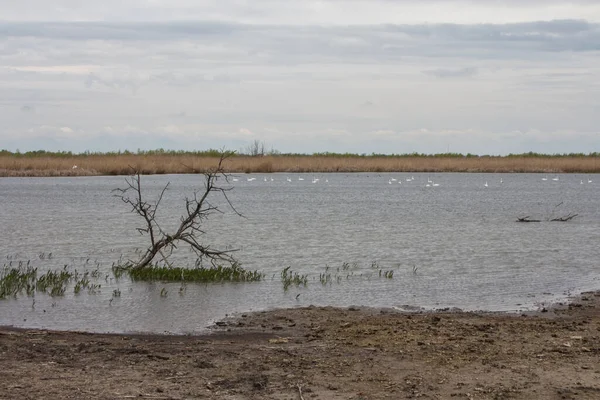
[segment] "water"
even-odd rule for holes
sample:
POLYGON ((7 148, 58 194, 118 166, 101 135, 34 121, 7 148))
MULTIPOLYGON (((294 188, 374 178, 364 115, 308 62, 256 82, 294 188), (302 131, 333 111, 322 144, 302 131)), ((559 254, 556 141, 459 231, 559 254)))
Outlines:
MULTIPOLYGON (((516 311, 535 308, 538 304, 559 299, 573 293, 600 288, 598 269, 600 229, 600 175, 559 175, 559 181, 542 181, 540 174, 359 174, 318 174, 319 182, 312 183, 313 175, 290 174, 240 175, 228 197, 244 218, 231 211, 222 198, 213 200, 225 213, 211 216, 202 241, 218 248, 238 248, 236 255, 245 268, 261 270, 267 276, 263 282, 240 284, 189 284, 181 295, 179 284, 116 282, 109 273, 113 261, 135 257, 135 248, 143 248, 145 241, 134 229, 142 223, 111 191, 124 185, 124 177, 31 178, 1 178, 0 183, 0 255, 1 265, 27 259, 40 268, 61 268, 66 264, 78 271, 100 269, 100 293, 74 295, 71 289, 63 299, 40 296, 0 301, 0 325, 108 332, 198 332, 228 314, 267 309, 311 305, 446 308, 516 311), (278 274, 285 266, 309 275, 309 285, 284 292, 278 274), (580 214, 570 222, 516 223, 519 215, 542 219, 576 213, 580 214), (328 265, 341 282, 323 286, 318 279, 328 265), (394 270, 393 280, 382 278, 371 266, 374 261, 384 270, 394 270), (441 186, 425 187, 429 178, 441 186), (342 263, 352 264, 348 271, 341 269, 342 263), (122 296, 112 299, 115 288, 122 296)), ((190 175, 143 176, 143 187, 152 198, 170 181, 159 219, 164 229, 173 230, 183 209, 183 199, 202 186, 202 177, 190 175)), ((184 249, 175 260, 177 264, 193 265, 194 258, 184 249)))

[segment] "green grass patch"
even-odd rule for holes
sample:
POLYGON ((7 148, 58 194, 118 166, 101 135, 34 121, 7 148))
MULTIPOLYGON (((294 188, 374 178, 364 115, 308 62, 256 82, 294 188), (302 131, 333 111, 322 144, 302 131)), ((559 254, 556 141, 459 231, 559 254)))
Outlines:
POLYGON ((265 276, 257 271, 249 271, 245 269, 238 264, 234 264, 230 266, 218 266, 187 268, 171 267, 154 265, 141 268, 130 268, 122 269, 118 267, 112 269, 121 270, 118 274, 126 273, 134 281, 152 281, 175 282, 254 282, 259 281, 265 276))

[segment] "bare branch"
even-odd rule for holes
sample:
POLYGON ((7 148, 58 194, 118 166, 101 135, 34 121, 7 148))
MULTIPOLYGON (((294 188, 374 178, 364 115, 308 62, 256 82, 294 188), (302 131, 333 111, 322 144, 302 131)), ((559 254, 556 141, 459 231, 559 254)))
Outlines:
POLYGON ((180 224, 175 233, 171 235, 163 231, 156 219, 157 211, 170 184, 168 183, 163 187, 156 201, 152 204, 146 201, 142 192, 141 177, 140 173, 132 168, 133 174, 126 180, 126 187, 114 189, 115 196, 132 207, 132 211, 144 219, 144 226, 136 228, 141 235, 148 234, 150 239, 150 244, 139 260, 130 264, 129 267, 135 269, 144 267, 151 263, 159 254, 165 263, 170 266, 168 259, 177 247, 177 242, 182 242, 189 246, 195 253, 199 260, 208 259, 214 266, 218 262, 237 263, 231 255, 234 250, 216 250, 201 244, 197 238, 205 233, 201 224, 214 212, 224 212, 208 201, 209 197, 215 193, 223 196, 229 206, 237 215, 242 216, 234 207, 227 195, 232 188, 219 186, 215 183, 219 177, 224 177, 225 182, 229 182, 229 178, 224 168, 224 161, 235 153, 223 151, 215 168, 209 168, 205 173, 204 191, 194 191, 193 198, 185 198, 186 214, 180 217, 180 224))

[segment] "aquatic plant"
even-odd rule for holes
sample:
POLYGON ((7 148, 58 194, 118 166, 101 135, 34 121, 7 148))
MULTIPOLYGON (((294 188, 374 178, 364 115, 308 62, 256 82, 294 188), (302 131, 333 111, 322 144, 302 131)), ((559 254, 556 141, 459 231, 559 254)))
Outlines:
POLYGON ((27 295, 32 295, 36 286, 36 281, 37 269, 29 265, 29 261, 26 265, 20 261, 18 267, 13 267, 5 266, 0 272, 0 299, 4 299, 8 297, 15 297, 24 290, 26 291, 27 295))
POLYGON ((308 275, 302 275, 297 272, 292 271, 290 265, 282 270, 281 274, 281 278, 283 285, 284 291, 287 291, 291 285, 298 287, 302 285, 302 286, 306 287, 308 282, 308 275))
POLYGON ((119 271, 120 274, 125 273, 134 281, 192 282, 251 282, 260 281, 265 275, 257 271, 249 271, 245 269, 238 263, 231 264, 233 265, 204 267, 186 268, 173 267, 154 265, 150 265, 143 268, 131 269, 123 269, 119 267, 113 267, 113 270, 119 271))

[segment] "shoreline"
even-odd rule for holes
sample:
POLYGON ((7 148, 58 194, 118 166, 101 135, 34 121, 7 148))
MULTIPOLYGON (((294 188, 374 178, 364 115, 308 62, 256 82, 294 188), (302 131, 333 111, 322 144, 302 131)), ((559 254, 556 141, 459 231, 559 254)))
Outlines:
POLYGON ((541 302, 535 309, 513 310, 504 310, 466 309, 455 307, 428 308, 408 305, 397 307, 380 307, 353 305, 345 307, 318 305, 299 306, 287 308, 274 308, 263 310, 240 312, 228 314, 197 332, 163 332, 141 331, 117 332, 100 332, 80 330, 59 329, 36 327, 25 327, 13 325, 0 325, 0 334, 4 331, 26 332, 31 331, 41 331, 51 333, 64 333, 88 335, 94 335, 144 337, 187 337, 196 338, 209 337, 223 330, 223 327, 234 326, 242 319, 250 315, 278 314, 293 310, 332 309, 342 312, 351 311, 357 311, 366 314, 431 315, 439 314, 444 315, 467 314, 489 316, 517 317, 521 316, 534 317, 547 317, 557 313, 561 313, 570 308, 572 304, 582 304, 582 298, 598 297, 598 305, 600 309, 600 290, 582 291, 580 294, 556 297, 556 301, 541 302))
POLYGON ((167 399, 350 399, 419 398, 444 399, 452 397, 478 399, 597 399, 600 394, 600 291, 583 293, 567 303, 558 303, 534 313, 512 314, 493 312, 434 311, 410 313, 352 307, 346 309, 313 306, 242 314, 218 322, 211 333, 202 335, 93 334, 0 327, 0 399, 73 398, 102 399, 126 398, 167 399))

